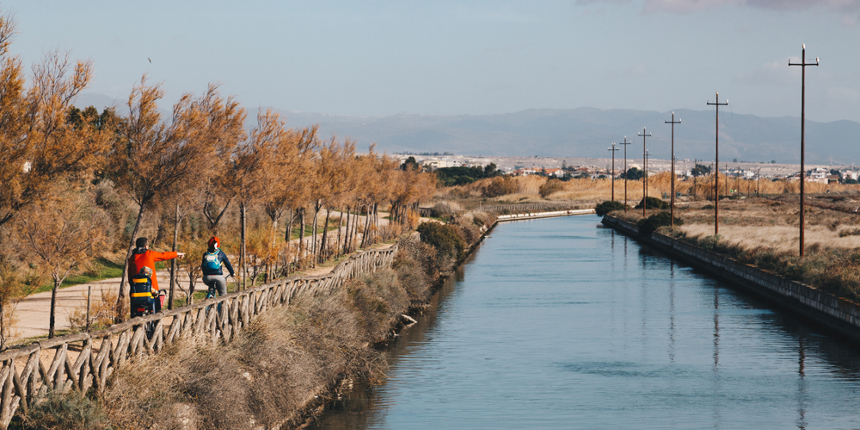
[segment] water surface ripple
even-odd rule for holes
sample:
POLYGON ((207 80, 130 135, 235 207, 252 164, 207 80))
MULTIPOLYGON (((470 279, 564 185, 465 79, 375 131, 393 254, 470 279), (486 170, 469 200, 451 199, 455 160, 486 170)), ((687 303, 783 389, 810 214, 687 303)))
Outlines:
POLYGON ((858 349, 770 307, 767 303, 736 291, 608 229, 597 228, 599 217, 586 216, 500 223, 439 297, 419 324, 407 330, 389 352, 390 376, 381 387, 358 387, 319 419, 314 428, 325 429, 654 429, 715 429, 860 428, 860 353, 858 349))

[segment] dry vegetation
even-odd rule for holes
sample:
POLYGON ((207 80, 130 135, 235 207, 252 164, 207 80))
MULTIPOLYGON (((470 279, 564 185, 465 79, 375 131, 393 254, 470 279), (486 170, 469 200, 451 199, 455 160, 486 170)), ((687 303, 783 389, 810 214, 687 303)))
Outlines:
MULTIPOLYGON (((470 201, 480 201, 485 204, 500 203, 571 202, 576 202, 584 206, 593 205, 611 199, 613 184, 610 179, 572 179, 564 181, 537 176, 521 176, 515 177, 482 179, 467 185, 439 188, 434 195, 439 200, 458 201, 465 206, 470 201), (509 181, 508 185, 503 187, 494 186, 501 181, 509 181), (505 190, 505 194, 497 194, 500 188, 505 190)), ((738 180, 721 174, 719 178, 721 195, 744 195, 755 196, 757 188, 761 195, 792 194, 799 193, 799 183, 782 180, 778 181, 762 180, 738 180)), ((675 191, 682 194, 678 199, 679 203, 713 199, 714 174, 708 176, 675 181, 675 191)), ((671 175, 667 172, 653 174, 648 178, 647 185, 648 196, 668 198, 671 194, 671 175)), ((860 185, 852 185, 807 183, 806 193, 845 193, 860 192, 860 185)), ((643 180, 629 180, 626 185, 628 202, 632 207, 643 198, 643 180)), ((625 194, 625 180, 616 179, 614 185, 615 200, 623 202, 625 194)))
MULTIPOLYGON (((415 235, 407 235, 402 239, 392 268, 350 281, 346 287, 327 294, 298 296, 288 307, 274 309, 257 318, 229 344, 178 343, 153 358, 128 363, 114 374, 103 397, 96 399, 75 393, 49 396, 22 417, 21 428, 63 428, 116 429, 159 428, 208 429, 296 428, 345 380, 359 378, 375 383, 385 377, 386 366, 381 345, 403 321, 402 315, 426 306, 441 274, 451 270, 462 256, 445 252, 450 247, 443 240, 425 244, 415 235)), ((430 223, 446 232, 445 238, 455 238, 472 247, 480 238, 480 234, 495 220, 490 214, 468 212, 449 224, 430 223)))
MULTIPOLYGON (((721 199, 719 236, 714 236, 714 202, 704 201, 680 205, 675 212, 685 223, 673 230, 663 227, 662 232, 712 250, 728 254, 742 262, 756 265, 791 279, 800 281, 833 294, 860 302, 860 214, 854 211, 860 206, 860 195, 852 190, 839 194, 833 193, 808 196, 806 201, 805 258, 799 259, 799 196, 794 194, 744 199, 721 199)), ((641 218, 641 211, 615 212, 620 217, 636 223, 641 218)))

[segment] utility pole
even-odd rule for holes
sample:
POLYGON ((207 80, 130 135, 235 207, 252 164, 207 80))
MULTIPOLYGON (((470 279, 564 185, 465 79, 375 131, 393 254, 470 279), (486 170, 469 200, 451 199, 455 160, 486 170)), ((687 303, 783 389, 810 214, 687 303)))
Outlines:
POLYGON ((738 166, 736 172, 737 191, 738 199, 741 195, 740 186, 740 166, 738 166))
POLYGON ((694 201, 697 196, 697 190, 696 192, 697 184, 697 170, 698 172, 697 165, 698 167, 697 159, 694 158, 694 167, 692 172, 694 177, 694 184, 693 191, 694 201))
POLYGON ((674 112, 672 112, 672 117, 671 121, 665 121, 663 122, 671 124, 671 188, 670 211, 670 227, 674 229, 674 212, 675 190, 675 166, 674 143, 674 125, 682 123, 680 119, 676 122, 674 119, 674 112))
POLYGON ((624 211, 627 212, 627 178, 628 174, 627 165, 627 146, 633 142, 627 142, 626 136, 624 136, 624 141, 619 144, 624 145, 624 203, 624 211))
POLYGON ((800 234, 799 238, 800 246, 799 254, 800 258, 804 258, 804 229, 805 225, 804 212, 804 206, 805 194, 804 189, 805 177, 805 146, 804 142, 805 126, 805 66, 819 66, 819 59, 817 56, 815 63, 806 63, 805 58, 805 44, 802 44, 802 59, 801 63, 792 63, 789 61, 789 66, 802 66, 802 90, 801 113, 801 159, 800 208, 800 234))
POLYGON ((715 199, 715 235, 718 235, 719 221, 719 185, 718 187, 719 179, 718 164, 719 160, 718 153, 719 129, 719 106, 728 106, 728 100, 723 103, 719 103, 719 94, 717 91, 716 94, 715 103, 707 102, 707 105, 714 105, 716 109, 716 130, 715 153, 715 161, 714 166, 716 167, 715 172, 714 197, 715 199))
POLYGON ((760 178, 761 180, 760 168, 758 168, 756 183, 757 182, 756 194, 758 198, 760 195, 760 178))
POLYGON ((647 165, 646 142, 646 137, 650 137, 652 135, 650 133, 646 133, 645 127, 643 127, 643 132, 637 135, 643 137, 643 195, 643 217, 647 216, 646 215, 647 201, 647 165))
POLYGON ((616 143, 613 142, 611 147, 611 148, 606 149, 611 152, 612 156, 611 180, 612 186, 611 196, 611 200, 614 204, 614 179, 615 175, 614 166, 614 156, 615 152, 619 150, 618 148, 615 148, 616 143))

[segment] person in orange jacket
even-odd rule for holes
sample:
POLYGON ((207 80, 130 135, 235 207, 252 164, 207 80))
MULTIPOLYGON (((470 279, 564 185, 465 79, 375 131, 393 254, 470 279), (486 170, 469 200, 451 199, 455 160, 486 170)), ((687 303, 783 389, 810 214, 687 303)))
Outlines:
MULTIPOLYGON (((155 268, 155 262, 168 260, 176 258, 183 258, 186 254, 174 251, 168 252, 158 252, 149 250, 148 241, 147 237, 138 237, 135 243, 136 248, 133 251, 128 263, 128 276, 130 284, 133 276, 137 275, 142 267, 149 267, 152 271, 152 287, 153 295, 157 295, 159 290, 155 268)), ((156 299, 156 312, 161 311, 163 296, 156 299)))

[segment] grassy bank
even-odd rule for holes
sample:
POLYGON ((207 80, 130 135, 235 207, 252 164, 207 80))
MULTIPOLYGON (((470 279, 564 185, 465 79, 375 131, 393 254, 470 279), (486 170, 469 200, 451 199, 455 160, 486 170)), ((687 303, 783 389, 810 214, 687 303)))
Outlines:
POLYGON ((183 343, 147 360, 127 364, 114 373, 104 396, 52 395, 33 409, 17 424, 18 428, 90 428, 97 429, 176 428, 197 429, 274 427, 293 428, 303 423, 308 416, 342 380, 360 378, 374 383, 384 379, 386 364, 381 346, 401 324, 404 314, 415 313, 428 303, 441 276, 454 268, 493 220, 493 216, 465 214, 449 225, 433 224, 420 241, 414 235, 399 242, 399 251, 391 268, 352 280, 344 287, 330 294, 306 294, 296 298, 289 307, 273 309, 256 319, 230 343, 218 345, 183 343))
MULTIPOLYGON (((683 220, 683 224, 672 229, 661 227, 659 232, 697 245, 709 250, 726 254, 741 262, 754 265, 789 279, 802 282, 815 288, 860 303, 860 216, 854 211, 860 204, 854 195, 841 195, 836 193, 807 197, 804 259, 799 258, 799 201, 797 195, 781 195, 766 198, 724 199, 720 201, 720 235, 714 235, 714 202, 695 202, 675 209, 675 215, 683 220)), ((615 216, 636 223, 642 218, 640 209, 626 212, 613 212, 615 216)))

